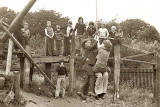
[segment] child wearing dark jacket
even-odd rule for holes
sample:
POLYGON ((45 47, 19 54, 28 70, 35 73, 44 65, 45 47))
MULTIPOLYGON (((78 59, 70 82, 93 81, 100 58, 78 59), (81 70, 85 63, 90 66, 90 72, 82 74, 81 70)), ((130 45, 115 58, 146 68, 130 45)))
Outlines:
POLYGON ((66 67, 64 66, 64 62, 65 61, 61 60, 59 66, 57 66, 56 71, 58 74, 57 83, 56 87, 55 98, 58 98, 60 93, 61 88, 62 86, 62 97, 63 99, 65 95, 66 85, 66 76, 68 76, 66 67))

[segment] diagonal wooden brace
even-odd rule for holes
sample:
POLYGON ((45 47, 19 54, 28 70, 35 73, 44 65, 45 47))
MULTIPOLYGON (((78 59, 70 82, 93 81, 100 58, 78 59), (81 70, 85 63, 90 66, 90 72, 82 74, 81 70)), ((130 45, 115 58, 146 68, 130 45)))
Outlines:
POLYGON ((53 89, 55 89, 55 86, 54 85, 44 72, 43 72, 41 68, 39 68, 39 67, 34 61, 32 58, 25 50, 22 46, 16 39, 9 31, 6 27, 2 25, 2 22, 0 22, 0 28, 2 28, 14 43, 16 45, 17 45, 18 48, 23 52, 26 57, 30 62, 32 64, 33 64, 44 77, 50 84, 53 89))

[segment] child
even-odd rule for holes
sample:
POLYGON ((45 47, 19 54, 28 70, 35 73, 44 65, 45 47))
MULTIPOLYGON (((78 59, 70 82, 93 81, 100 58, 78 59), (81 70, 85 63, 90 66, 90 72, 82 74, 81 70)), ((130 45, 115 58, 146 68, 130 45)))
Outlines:
POLYGON ((82 54, 83 56, 84 51, 83 53, 82 46, 81 47, 83 39, 87 38, 85 36, 86 29, 86 25, 85 25, 82 17, 79 17, 78 19, 78 23, 76 23, 74 30, 74 32, 77 31, 76 40, 76 44, 75 49, 76 47, 76 53, 78 54, 82 54))
POLYGON ((71 39, 73 30, 72 26, 72 22, 70 21, 69 20, 67 26, 65 30, 64 43, 64 54, 65 56, 70 55, 70 51, 71 47, 70 48, 71 43, 72 42, 70 42, 72 38, 71 39))
POLYGON ((87 29, 87 33, 89 38, 94 38, 94 35, 96 31, 96 29, 93 22, 89 22, 89 27, 87 29))
POLYGON ((51 21, 47 21, 47 27, 45 29, 45 33, 46 37, 45 40, 46 44, 45 42, 46 46, 46 55, 49 56, 55 55, 54 54, 54 38, 53 38, 54 36, 54 32, 52 27, 51 26, 51 21))
POLYGON ((107 64, 109 58, 110 52, 112 48, 112 43, 108 40, 103 40, 103 42, 102 42, 100 47, 98 49, 98 55, 96 56, 97 60, 95 65, 93 69, 95 73, 96 77, 95 90, 95 92, 98 98, 100 97, 104 98, 102 97, 106 94, 108 82, 108 73, 110 70, 110 69, 107 64))
POLYGON ((63 39, 64 41, 64 36, 61 30, 60 25, 56 25, 55 35, 56 37, 56 42, 57 54, 59 55, 63 55, 64 48, 64 44, 63 39))
POLYGON ((90 96, 94 96, 95 76, 94 72, 93 72, 92 68, 95 64, 96 63, 97 49, 97 41, 92 38, 87 38, 89 39, 85 39, 82 43, 82 47, 83 47, 85 52, 84 56, 85 60, 85 64, 83 66, 83 70, 87 72, 88 80, 86 84, 87 86, 86 85, 87 90, 83 90, 85 91, 84 94, 86 93, 90 96))
POLYGON ((105 37, 107 39, 109 37, 109 33, 107 29, 105 28, 105 24, 103 22, 101 25, 101 29, 100 27, 98 31, 99 35, 100 36, 105 37))
POLYGON ((29 26, 27 22, 23 22, 23 28, 21 28, 22 40, 22 45, 25 49, 27 44, 28 45, 29 45, 30 33, 29 26))
POLYGON ((59 64, 61 64, 57 67, 56 71, 58 72, 57 84, 56 87, 55 98, 57 99, 59 96, 61 88, 62 86, 62 97, 63 99, 65 95, 66 83, 66 76, 68 76, 66 68, 64 65, 64 61, 62 59, 59 64))

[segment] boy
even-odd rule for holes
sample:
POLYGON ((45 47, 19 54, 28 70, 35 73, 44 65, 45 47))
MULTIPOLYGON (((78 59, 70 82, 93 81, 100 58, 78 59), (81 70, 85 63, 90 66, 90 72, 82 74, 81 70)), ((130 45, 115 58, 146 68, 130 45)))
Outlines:
POLYGON ((46 46, 46 55, 49 56, 55 55, 54 54, 54 38, 53 38, 54 36, 54 32, 52 27, 51 26, 51 21, 47 21, 47 27, 45 29, 45 33, 46 37, 45 40, 46 44, 45 42, 46 46))
POLYGON ((71 38, 73 30, 72 26, 72 22, 70 21, 68 21, 67 27, 65 29, 64 44, 64 54, 65 56, 70 55, 71 45, 71 39, 73 38, 71 38))
POLYGON ((29 26, 27 22, 23 22, 23 28, 21 28, 22 38, 22 45, 25 49, 27 44, 28 45, 29 45, 30 33, 29 26))
POLYGON ((95 90, 95 92, 97 96, 97 98, 101 97, 103 98, 106 93, 107 89, 108 81, 108 72, 110 72, 110 69, 107 64, 109 58, 110 52, 112 48, 112 43, 108 40, 103 40, 100 47, 98 47, 98 55, 96 56, 97 60, 95 65, 93 69, 95 73, 96 77, 95 90))
POLYGON ((93 22, 89 22, 89 27, 87 29, 87 34, 89 38, 94 38, 94 35, 96 31, 96 29, 93 22))
POLYGON ((61 30, 60 25, 56 25, 55 35, 56 37, 56 42, 57 54, 59 55, 63 55, 64 47, 64 41, 63 43, 64 39, 64 36, 61 30))
POLYGON ((85 39, 82 43, 82 46, 85 52, 84 56, 85 60, 85 64, 83 66, 83 70, 87 72, 88 79, 86 83, 87 87, 86 85, 87 90, 84 89, 85 92, 83 93, 86 94, 86 93, 90 96, 94 96, 94 89, 95 79, 95 75, 92 69, 92 68, 95 64, 96 63, 97 49, 97 41, 92 38, 87 38, 89 39, 85 39))
POLYGON ((105 28, 105 24, 103 22, 101 25, 101 29, 100 27, 98 31, 99 35, 100 36, 105 37, 107 39, 109 37, 109 33, 107 29, 105 28))
POLYGON ((66 68, 64 65, 64 61, 62 59, 59 64, 61 65, 57 66, 57 69, 56 70, 58 74, 57 82, 55 96, 56 100, 58 98, 60 93, 61 88, 62 86, 62 98, 64 98, 65 94, 66 85, 65 81, 66 83, 66 76, 68 76, 66 68))
POLYGON ((79 54, 80 55, 81 53, 82 57, 84 53, 82 49, 82 43, 83 39, 87 38, 85 36, 86 29, 86 25, 85 25, 82 17, 79 17, 78 19, 78 23, 76 23, 74 30, 74 32, 77 31, 76 40, 75 49, 76 47, 76 54, 79 54))

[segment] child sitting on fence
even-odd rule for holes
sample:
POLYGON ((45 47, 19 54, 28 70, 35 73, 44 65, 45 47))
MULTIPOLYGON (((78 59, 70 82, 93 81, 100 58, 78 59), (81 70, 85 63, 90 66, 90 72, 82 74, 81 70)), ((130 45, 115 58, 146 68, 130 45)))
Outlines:
POLYGON ((56 25, 55 35, 56 39, 56 45, 57 53, 56 51, 57 55, 63 55, 64 53, 64 36, 61 30, 60 25, 56 25))
POLYGON ((45 29, 45 34, 46 36, 45 41, 46 47, 45 48, 46 50, 45 51, 47 56, 51 56, 54 55, 54 32, 52 27, 51 26, 51 21, 47 21, 47 27, 45 29))
POLYGON ((68 74, 65 65, 64 67, 64 62, 62 59, 59 64, 60 64, 57 68, 56 70, 58 74, 57 82, 55 94, 55 96, 56 100, 59 96, 61 88, 62 86, 62 97, 63 99, 65 95, 66 85, 66 76, 68 76, 68 74))

